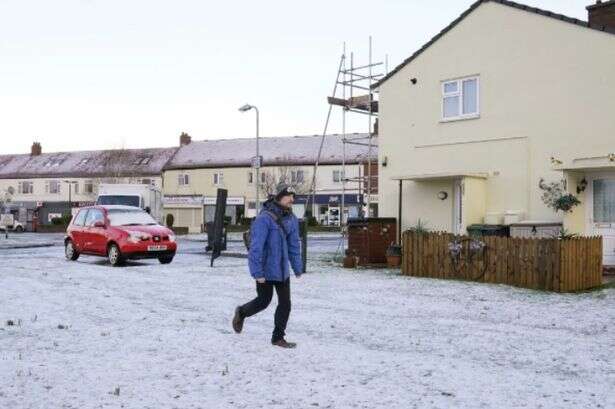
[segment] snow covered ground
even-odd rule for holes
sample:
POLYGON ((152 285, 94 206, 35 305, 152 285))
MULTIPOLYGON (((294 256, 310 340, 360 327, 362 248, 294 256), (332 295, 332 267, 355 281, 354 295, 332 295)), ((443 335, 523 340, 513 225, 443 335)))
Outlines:
POLYGON ((64 234, 52 233, 48 234, 26 233, 9 232, 7 239, 4 232, 0 230, 0 249, 18 248, 25 247, 40 247, 51 246, 55 244, 61 245, 64 234))
POLYGON ((0 408, 472 408, 615 408, 615 289, 575 295, 550 294, 501 286, 400 277, 390 270, 344 270, 326 261, 340 240, 326 236, 312 239, 311 273, 292 282, 293 304, 287 339, 300 343, 296 350, 280 350, 269 345, 275 302, 267 311, 246 321, 243 334, 233 334, 230 324, 233 308, 253 296, 253 286, 242 258, 221 258, 209 269, 209 258, 199 254, 202 242, 180 240, 182 251, 169 266, 153 261, 134 262, 123 268, 110 268, 102 258, 82 257, 76 262, 64 262, 61 246, 0 252, 0 408))

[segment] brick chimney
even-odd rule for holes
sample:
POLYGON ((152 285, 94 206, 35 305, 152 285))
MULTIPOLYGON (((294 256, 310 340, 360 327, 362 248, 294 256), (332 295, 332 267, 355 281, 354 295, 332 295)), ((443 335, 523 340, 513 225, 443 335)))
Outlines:
POLYGON ((31 156, 40 156, 42 153, 42 147, 40 143, 38 142, 33 142, 32 146, 31 147, 31 156))
POLYGON ((594 4, 586 7, 588 14, 588 22, 591 28, 607 29, 611 31, 615 30, 615 0, 603 1, 599 0, 594 4))
POLYGON ((191 142, 191 136, 185 132, 182 132, 180 136, 180 147, 182 146, 189 145, 191 142))

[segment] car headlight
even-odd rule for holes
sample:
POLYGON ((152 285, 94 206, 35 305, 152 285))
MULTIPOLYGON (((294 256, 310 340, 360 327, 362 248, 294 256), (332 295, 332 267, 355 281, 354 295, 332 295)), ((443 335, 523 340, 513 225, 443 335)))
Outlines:
POLYGON ((129 234, 128 241, 132 242, 133 243, 138 243, 143 240, 147 240, 150 238, 149 234, 140 232, 130 232, 129 234))
POLYGON ((171 242, 175 242, 176 240, 176 239, 175 235, 171 234, 168 237, 169 241, 171 242))

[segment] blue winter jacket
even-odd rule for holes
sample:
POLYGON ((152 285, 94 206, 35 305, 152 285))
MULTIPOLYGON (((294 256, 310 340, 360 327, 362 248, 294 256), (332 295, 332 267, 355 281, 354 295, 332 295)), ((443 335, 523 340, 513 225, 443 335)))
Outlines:
POLYGON ((249 268, 251 276, 256 279, 264 277, 268 281, 285 281, 290 275, 289 262, 296 276, 302 274, 302 263, 298 219, 289 211, 283 209, 273 201, 269 200, 263 204, 263 208, 252 224, 250 231, 249 268), (286 230, 285 234, 273 217, 266 212, 271 212, 278 216, 286 230))

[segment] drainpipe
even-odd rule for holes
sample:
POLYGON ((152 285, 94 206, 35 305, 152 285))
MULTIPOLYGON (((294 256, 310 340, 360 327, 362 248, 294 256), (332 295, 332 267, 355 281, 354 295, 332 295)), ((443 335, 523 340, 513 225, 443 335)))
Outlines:
POLYGON ((398 229, 397 233, 398 245, 401 245, 401 241, 402 219, 402 192, 403 182, 401 178, 399 181, 399 185, 398 212, 398 229))

